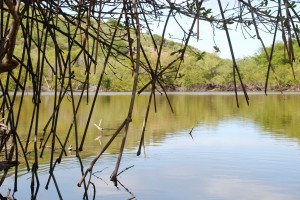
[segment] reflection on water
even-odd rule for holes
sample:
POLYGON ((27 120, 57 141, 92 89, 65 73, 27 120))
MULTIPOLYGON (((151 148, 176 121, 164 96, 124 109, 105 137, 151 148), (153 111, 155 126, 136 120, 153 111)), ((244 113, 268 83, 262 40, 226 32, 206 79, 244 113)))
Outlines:
MULTIPOLYGON (((157 102, 158 112, 151 111, 145 137, 145 148, 140 157, 136 156, 148 95, 142 95, 138 97, 128 138, 126 149, 120 170, 129 168, 118 177, 120 182, 116 188, 109 180, 114 166, 121 141, 121 136, 116 139, 111 147, 97 163, 93 171, 92 181, 96 189, 96 199, 128 199, 134 197, 138 199, 285 199, 299 199, 300 195, 299 187, 300 183, 300 152, 299 148, 300 130, 300 111, 297 105, 300 99, 300 95, 292 94, 283 96, 279 95, 250 95, 251 103, 250 107, 242 103, 241 108, 236 108, 234 96, 230 95, 184 95, 169 95, 175 112, 173 115, 164 96, 157 96, 157 102), (189 131, 194 128, 192 133, 194 140, 190 137, 189 131)), ((82 153, 84 166, 88 167, 94 157, 108 140, 113 131, 107 130, 98 130, 94 125, 102 119, 101 127, 105 129, 113 129, 118 127, 126 115, 130 97, 125 95, 109 95, 99 97, 91 123, 87 140, 87 146, 82 153)), ((76 185, 81 176, 80 169, 77 158, 72 153, 61 162, 55 172, 58 184, 65 199, 77 199, 82 198, 84 191, 76 185)), ((39 167, 41 186, 38 193, 37 199, 59 199, 52 180, 48 190, 43 189, 48 178, 50 149, 46 149, 44 157, 40 161, 39 167)), ((16 199, 30 199, 30 181, 31 174, 24 169, 18 180, 18 190, 15 194, 16 199)), ((19 133, 24 140, 28 130, 26 118, 31 111, 31 98, 27 97, 25 103, 23 120, 18 128, 19 133)), ((68 116, 72 108, 64 101, 63 113, 59 128, 61 138, 65 137, 68 128, 63 125, 71 121, 68 116)), ((48 105, 53 103, 53 96, 43 96, 42 122, 46 123, 48 118, 52 111, 48 105)), ((82 134, 90 104, 85 106, 78 116, 79 132, 82 134)), ((1 194, 6 194, 8 188, 13 188, 13 177, 6 179, 0 190, 1 194)), ((74 138, 70 137, 69 143, 74 144, 74 138)))

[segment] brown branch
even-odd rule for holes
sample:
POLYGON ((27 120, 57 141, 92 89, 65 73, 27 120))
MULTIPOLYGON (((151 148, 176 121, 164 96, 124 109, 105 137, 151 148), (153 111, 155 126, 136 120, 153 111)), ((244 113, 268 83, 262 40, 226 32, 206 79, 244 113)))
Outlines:
POLYGON ((225 30, 228 42, 229 48, 231 53, 233 64, 233 72, 234 84, 235 92, 237 107, 239 107, 239 104, 237 95, 236 78, 235 73, 237 72, 238 77, 242 87, 247 104, 249 105, 249 98, 244 85, 242 81, 241 75, 240 75, 238 67, 236 61, 233 49, 232 44, 230 37, 229 31, 228 30, 227 23, 225 19, 224 13, 221 2, 222 1, 218 0, 219 7, 220 11, 223 21, 224 30, 225 30))
POLYGON ((117 180, 117 177, 118 171, 122 157, 125 144, 129 127, 129 125, 132 120, 132 114, 134 106, 137 89, 138 84, 139 72, 140 63, 141 43, 141 38, 139 17, 137 7, 138 1, 134 0, 133 1, 133 6, 134 18, 136 23, 136 27, 135 31, 137 44, 136 49, 137 49, 136 60, 136 64, 134 74, 134 79, 131 97, 131 101, 129 107, 128 115, 127 116, 125 128, 122 142, 121 144, 119 156, 116 164, 115 169, 111 177, 111 181, 115 182, 116 184, 117 180))
POLYGON ((9 13, 12 15, 13 19, 11 23, 10 29, 9 32, 4 40, 0 46, 1 46, 0 55, 0 73, 7 72, 11 71, 17 67, 19 63, 17 61, 13 60, 13 55, 16 43, 17 34, 20 26, 20 18, 18 13, 20 1, 15 5, 14 4, 13 0, 5 0, 5 2, 8 8, 9 13), (4 63, 3 60, 6 54, 6 60, 4 63))

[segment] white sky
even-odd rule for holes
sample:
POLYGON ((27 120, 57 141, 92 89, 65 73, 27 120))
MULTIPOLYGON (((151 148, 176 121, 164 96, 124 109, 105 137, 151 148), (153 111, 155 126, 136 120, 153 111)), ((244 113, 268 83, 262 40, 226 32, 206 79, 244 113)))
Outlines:
MULTIPOLYGON (((198 42, 194 37, 190 39, 189 45, 193 46, 202 51, 214 53, 215 51, 214 46, 216 45, 220 50, 219 56, 223 58, 227 58, 231 59, 231 55, 225 31, 216 29, 215 38, 213 38, 213 30, 210 24, 204 21, 200 21, 200 37, 198 42), (215 39, 216 44, 215 44, 213 39, 215 39)), ((255 37, 254 39, 247 35, 246 34, 246 39, 239 27, 237 32, 235 30, 236 26, 235 24, 228 27, 232 29, 230 32, 230 36, 233 47, 234 54, 236 59, 240 59, 249 56, 253 56, 260 53, 261 48, 261 44, 259 40, 255 37)), ((170 40, 169 33, 175 38, 183 39, 183 32, 174 19, 170 18, 167 28, 165 38, 170 40)), ((220 13, 217 0, 205 0, 202 6, 206 8, 206 9, 211 8, 214 14, 214 15, 220 13)), ((181 26, 185 28, 185 30, 189 30, 192 23, 192 19, 187 17, 182 16, 180 19, 178 15, 177 19, 180 20, 181 26)), ((260 31, 261 38, 263 39, 266 47, 272 45, 273 35, 264 33, 265 32, 260 31)), ((162 35, 164 23, 160 23, 159 26, 156 24, 152 24, 151 28, 154 34, 162 35)), ((221 0, 223 9, 224 10, 227 4, 229 9, 231 7, 238 1, 234 0, 221 0)), ((262 1, 260 0, 253 0, 252 3, 253 6, 262 1)), ((252 35, 256 35, 254 27, 250 27, 253 29, 249 31, 252 35)), ((176 3, 185 2, 182 0, 171 0, 176 3)), ((280 41, 280 34, 279 32, 276 41, 280 41)), ((196 26, 195 24, 194 32, 196 32, 196 26)), ((174 41, 181 42, 179 39, 174 41)), ((272 3, 269 1, 269 5, 272 3)))
MULTIPOLYGON (((249 38, 251 37, 247 36, 246 40, 241 31, 230 30, 230 36, 233 47, 234 53, 236 58, 241 58, 249 56, 253 56, 255 53, 259 53, 261 48, 261 44, 259 40, 255 38, 255 39, 249 38)), ((189 45, 193 46, 199 49, 199 50, 213 53, 216 50, 212 47, 216 45, 213 41, 213 31, 209 23, 205 22, 200 22, 200 36, 198 41, 194 38, 190 39, 189 45)), ((215 35, 215 41, 221 52, 217 54, 223 58, 231 58, 230 50, 229 47, 225 31, 216 30, 215 35)), ((173 35, 174 37, 178 37, 180 38, 178 33, 182 32, 179 27, 170 24, 167 30, 166 39, 170 39, 169 34, 173 35)), ((263 39, 266 46, 270 46, 272 44, 273 36, 270 34, 266 34, 260 33, 263 39)), ((161 35, 163 26, 158 26, 160 27, 154 29, 154 33, 161 35)))
MULTIPOLYGON (((261 48, 261 44, 259 40, 255 37, 255 39, 250 38, 247 34, 246 40, 239 27, 239 31, 231 30, 230 33, 231 41, 233 45, 234 55, 235 53, 235 58, 243 58, 248 56, 252 56, 259 53, 261 48)), ((198 42, 194 38, 190 40, 189 45, 193 46, 199 49, 199 50, 213 53, 215 51, 213 47, 215 45, 213 41, 213 30, 208 22, 200 21, 200 37, 198 42)), ((215 33, 215 41, 221 52, 217 54, 223 58, 231 58, 229 47, 225 31, 217 30, 215 33)), ((181 38, 183 37, 182 31, 179 27, 174 20, 169 22, 167 29, 166 36, 165 34, 166 39, 170 39, 169 34, 173 35, 174 37, 181 38)), ((219 10, 217 0, 211 1, 211 0, 202 5, 208 8, 212 8, 213 12, 217 14, 219 10)), ((273 39, 273 35, 264 33, 260 30, 260 34, 264 42, 267 47, 271 45, 273 39)), ((186 28, 187 31, 190 27, 193 19, 183 18, 180 21, 182 26, 186 28)), ((164 24, 162 22, 159 26, 155 25, 152 26, 153 32, 161 36, 164 24)), ((256 36, 255 31, 253 26, 251 34, 256 36)), ((235 25, 230 28, 235 29, 235 25)), ((229 1, 231 4, 235 1, 229 1)), ((196 33, 196 24, 194 30, 196 33)), ((227 1, 223 1, 225 3, 229 2, 227 1)), ((224 5, 223 8, 226 6, 224 5)))

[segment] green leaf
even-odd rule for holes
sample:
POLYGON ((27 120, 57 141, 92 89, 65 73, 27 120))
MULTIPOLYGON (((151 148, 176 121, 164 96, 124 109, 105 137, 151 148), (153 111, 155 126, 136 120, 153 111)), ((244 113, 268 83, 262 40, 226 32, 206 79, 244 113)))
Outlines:
POLYGON ((214 48, 216 53, 219 53, 220 51, 219 47, 215 46, 212 47, 214 48))
POLYGON ((205 51, 201 52, 202 53, 195 52, 194 56, 195 55, 197 61, 202 60, 203 60, 206 53, 205 51))

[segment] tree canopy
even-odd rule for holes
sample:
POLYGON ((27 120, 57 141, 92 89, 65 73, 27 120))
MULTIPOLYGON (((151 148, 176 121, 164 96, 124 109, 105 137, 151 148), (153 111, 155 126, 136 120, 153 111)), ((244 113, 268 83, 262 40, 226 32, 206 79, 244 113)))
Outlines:
MULTIPOLYGON (((202 21, 210 23, 213 30, 219 29, 225 32, 232 59, 232 66, 231 73, 238 107, 237 84, 241 87, 247 103, 249 100, 235 56, 229 29, 239 29, 241 33, 260 40, 264 54, 259 60, 266 65, 265 80, 265 93, 267 90, 270 74, 274 77, 274 81, 280 86, 279 79, 276 75, 276 66, 271 65, 276 56, 274 49, 276 38, 281 34, 283 44, 282 50, 286 57, 284 64, 289 66, 293 74, 292 78, 296 77, 294 63, 296 59, 295 50, 296 46, 300 46, 299 35, 300 31, 299 2, 286 0, 265 0, 261 1, 247 0, 223 1, 219 0, 213 1, 196 0, 176 1, 167 0, 163 1, 155 1, 151 0, 137 1, 60 0, 1 0, 0 5, 0 65, 1 111, 2 119, 0 128, 0 149, 6 149, 6 161, 16 168, 19 161, 17 154, 21 152, 27 165, 28 170, 32 170, 32 186, 38 185, 38 165, 39 161, 38 138, 41 137, 38 132, 40 110, 41 94, 48 78, 53 79, 55 84, 52 86, 56 100, 53 106, 53 112, 48 121, 44 126, 42 138, 51 138, 52 149, 49 164, 50 168, 49 179, 55 179, 54 170, 56 165, 61 162, 71 130, 75 129, 76 147, 76 155, 80 161, 80 153, 84 148, 85 140, 96 100, 101 87, 106 87, 109 82, 106 73, 111 72, 118 78, 124 69, 131 71, 132 77, 130 84, 132 93, 127 115, 103 149, 87 168, 78 184, 80 187, 83 182, 86 192, 91 179, 87 180, 87 174, 92 173, 94 165, 119 133, 123 130, 123 140, 120 146, 120 153, 111 179, 116 182, 128 131, 132 116, 136 95, 146 91, 150 91, 148 105, 142 130, 139 148, 137 155, 139 155, 144 138, 150 106, 154 105, 156 110, 155 93, 163 93, 169 102, 167 91, 172 81, 181 77, 180 69, 184 62, 188 62, 187 55, 193 53, 196 60, 203 60, 203 52, 188 47, 191 38, 199 39, 202 21), (35 159, 30 168, 27 158, 27 147, 30 140, 30 135, 25 143, 18 138, 18 119, 22 110, 22 103, 16 107, 15 101, 18 94, 23 98, 26 86, 32 88, 32 102, 34 106, 31 117, 31 122, 27 125, 32 127, 35 159), (87 118, 86 127, 83 133, 77 132, 77 123, 78 109, 82 103, 82 96, 89 95, 90 80, 96 80, 97 84, 95 91, 92 95, 90 112, 87 118), (61 122, 57 120, 60 115, 61 102, 68 96, 71 100, 72 112, 69 117, 73 119, 68 134, 57 143, 58 137, 56 131, 61 122), (163 59, 166 40, 167 36, 166 31, 172 19, 172 26, 179 26, 182 38, 174 38, 182 45, 172 45, 167 48, 174 48, 169 59, 163 59), (269 33, 273 40, 272 49, 267 49, 261 36, 262 32, 269 33), (81 83, 80 94, 80 101, 74 102, 74 88, 77 83, 81 83), (159 23, 163 28, 160 36, 153 34, 153 23, 159 23), (181 23, 182 16, 190 19, 188 29, 184 28, 181 23), (56 146, 60 146, 62 150, 58 157, 52 152, 56 146), (146 52, 144 43, 150 43, 153 49, 146 52), (5 148, 9 142, 14 148, 5 148), (115 63, 123 67, 115 69, 115 63), (51 74, 51 77, 45 77, 46 72, 51 74), (17 49, 17 43, 23 48, 17 49), (146 33, 147 38, 143 37, 142 33, 146 33), (83 72, 84 76, 78 74, 83 72)), ((4 174, 0 181, 0 186, 4 181, 9 168, 4 168, 4 174)), ((41 148, 45 147, 47 141, 42 141, 41 148)), ((214 48, 218 53, 219 47, 215 44, 214 48)), ((212 68, 210 73, 216 72, 212 68)), ((209 78, 211 74, 204 75, 209 78)))

